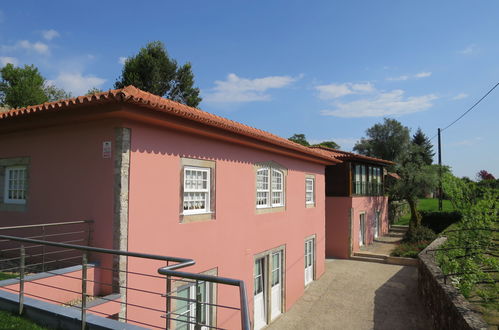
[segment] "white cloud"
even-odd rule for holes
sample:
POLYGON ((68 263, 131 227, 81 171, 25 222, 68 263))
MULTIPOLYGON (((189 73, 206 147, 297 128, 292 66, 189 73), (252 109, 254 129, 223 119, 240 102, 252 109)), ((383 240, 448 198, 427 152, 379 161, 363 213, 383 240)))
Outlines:
POLYGON ((252 79, 242 78, 233 73, 229 73, 225 81, 215 81, 215 86, 212 90, 205 94, 204 99, 206 102, 217 103, 238 103, 260 101, 267 101, 271 99, 271 95, 266 92, 270 89, 276 89, 286 87, 301 77, 296 78, 289 76, 274 76, 252 79))
POLYGON ((430 77, 432 74, 432 72, 422 72, 415 74, 414 77, 417 78, 421 78, 430 77))
POLYGON ((405 81, 410 79, 413 78, 417 79, 429 77, 432 75, 432 72, 422 72, 412 75, 404 75, 396 77, 390 77, 386 78, 386 80, 391 81, 405 81))
POLYGON ((468 139, 467 139, 453 143, 452 145, 457 146, 472 146, 478 144, 479 142, 480 144, 483 139, 482 137, 476 137, 468 139))
POLYGON ((49 40, 49 41, 55 38, 60 36, 59 32, 53 29, 48 29, 50 30, 42 30, 41 33, 44 39, 49 40))
POLYGON ((92 75, 87 75, 85 76, 80 73, 62 72, 53 80, 47 82, 50 84, 54 84, 60 88, 63 88, 64 90, 69 91, 75 96, 84 95, 90 88, 95 87, 99 88, 104 84, 106 80, 92 75))
POLYGON ((476 45, 472 44, 470 44, 465 48, 461 50, 460 49, 457 53, 464 55, 469 55, 475 52, 476 52, 476 45))
POLYGON ((460 93, 458 94, 451 99, 453 100, 460 100, 468 97, 468 94, 464 93, 460 93))
POLYGON ((433 106, 432 101, 438 98, 435 94, 431 94, 415 97, 406 97, 403 90, 398 89, 387 92, 380 92, 375 97, 357 100, 343 103, 337 102, 333 104, 334 108, 321 111, 321 114, 325 116, 332 116, 348 118, 373 117, 377 117, 393 115, 403 115, 426 110, 433 106))
POLYGON ((13 65, 17 66, 19 62, 17 58, 13 57, 0 57, 0 67, 2 67, 9 63, 13 64, 13 65))
POLYGON ((325 100, 339 98, 343 96, 354 94, 364 94, 373 92, 375 90, 374 86, 370 83, 344 83, 342 84, 332 84, 315 86, 315 89, 319 91, 319 98, 325 100))
POLYGON ((17 44, 11 45, 4 45, 0 46, 0 50, 7 52, 10 52, 20 50, 33 51, 40 54, 47 55, 49 54, 49 47, 47 44, 40 42, 35 42, 33 43, 26 40, 21 40, 16 43, 17 44))
POLYGON ((119 57, 118 59, 118 63, 122 64, 123 65, 124 65, 127 59, 127 57, 119 57))

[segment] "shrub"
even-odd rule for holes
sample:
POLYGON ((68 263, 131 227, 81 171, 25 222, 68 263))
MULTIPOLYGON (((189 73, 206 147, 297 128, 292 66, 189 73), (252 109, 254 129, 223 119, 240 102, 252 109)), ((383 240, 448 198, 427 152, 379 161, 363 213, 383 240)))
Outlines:
POLYGON ((429 245, 430 241, 420 241, 422 242, 408 243, 402 243, 397 246, 391 253, 392 256, 400 257, 415 258, 416 258, 419 253, 428 245, 429 245))
POLYGON ((461 212, 441 212, 421 211, 422 221, 422 225, 427 227, 431 229, 436 233, 440 233, 453 223, 459 222, 462 218, 461 212))
POLYGON ((418 226, 420 227, 413 229, 415 230, 409 230, 406 234, 403 241, 406 243, 410 243, 429 242, 433 241, 436 237, 436 235, 434 231, 427 227, 423 226, 418 226))

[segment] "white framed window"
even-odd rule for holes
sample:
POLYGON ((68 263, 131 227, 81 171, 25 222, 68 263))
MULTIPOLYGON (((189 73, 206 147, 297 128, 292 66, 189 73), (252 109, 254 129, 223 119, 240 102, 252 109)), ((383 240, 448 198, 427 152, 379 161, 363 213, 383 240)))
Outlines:
POLYGON ((275 169, 272 169, 272 207, 277 207, 282 206, 284 205, 283 186, 283 176, 284 178, 283 172, 275 169))
POLYGON ((306 196, 306 204, 314 204, 315 186, 315 180, 312 178, 306 178, 305 182, 306 190, 305 188, 306 196))
POLYGON ((5 168, 4 198, 4 203, 15 204, 25 204, 27 192, 26 193, 27 181, 27 166, 11 166, 5 168))
POLYGON ((183 205, 183 214, 186 215, 193 214, 210 213, 210 168, 193 167, 187 166, 184 169, 184 182, 183 205))
POLYGON ((272 167, 263 167, 256 170, 256 208, 271 208, 284 206, 285 202, 285 171, 272 167))
POLYGON ((257 191, 256 202, 257 208, 261 208, 268 207, 269 203, 270 189, 269 181, 270 177, 269 168, 262 168, 257 171, 257 191))

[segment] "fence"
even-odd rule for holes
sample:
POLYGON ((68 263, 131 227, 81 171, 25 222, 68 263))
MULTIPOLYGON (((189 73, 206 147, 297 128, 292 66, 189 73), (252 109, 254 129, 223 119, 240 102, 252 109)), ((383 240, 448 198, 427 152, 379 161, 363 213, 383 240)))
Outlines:
POLYGON ((0 235, 0 240, 18 243, 18 257, 12 257, 13 247, 9 252, 9 267, 0 271, 18 272, 17 285, 1 286, 0 290, 7 290, 19 294, 19 314, 23 313, 24 297, 31 297, 57 304, 68 305, 81 311, 81 328, 85 330, 88 313, 114 319, 133 324, 150 328, 203 329, 224 329, 217 326, 214 315, 222 311, 231 311, 240 315, 240 328, 246 330, 250 328, 246 291, 244 281, 211 275, 185 272, 178 270, 192 265, 196 262, 191 259, 115 250, 5 235, 0 235), (122 270, 89 263, 89 255, 94 256, 98 254, 110 255, 116 258, 122 256, 130 260, 137 260, 141 263, 158 266, 149 272, 122 270), (73 266, 72 273, 64 273, 59 270, 44 269, 43 275, 57 277, 57 283, 34 279, 29 273, 37 273, 40 269, 40 253, 29 253, 35 248, 52 249, 50 256, 44 255, 44 264, 73 266), (220 285, 238 288, 239 304, 235 306, 219 304, 215 301, 213 292, 220 285), (75 262, 76 257, 56 259, 57 252, 77 251, 81 261, 75 262), (125 272, 128 280, 125 286, 114 281, 116 272, 125 272), (99 292, 116 292, 116 287, 119 291, 125 290, 127 296, 103 295, 99 292), (79 298, 74 301, 64 301, 56 297, 67 295, 79 298), (44 290, 50 290, 51 297, 36 294, 44 290), (79 282, 79 291, 74 288, 75 280, 79 282), (134 301, 129 298, 133 295, 141 298, 134 301), (95 306, 95 301, 103 302, 95 306), (73 283, 65 287, 64 283, 73 283), (107 304, 105 309, 102 304, 107 304))

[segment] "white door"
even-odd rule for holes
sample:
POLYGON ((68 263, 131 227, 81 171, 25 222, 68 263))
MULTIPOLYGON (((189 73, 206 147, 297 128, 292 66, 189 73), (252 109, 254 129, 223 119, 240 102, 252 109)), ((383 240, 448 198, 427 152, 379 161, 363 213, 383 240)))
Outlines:
MULTIPOLYGON (((181 299, 176 299, 176 313, 179 313, 176 317, 177 321, 175 325, 176 330, 195 330, 196 315, 196 302, 195 302, 197 294, 196 290, 196 286, 193 284, 179 289, 176 295, 181 299)), ((208 304, 210 295, 209 288, 210 290, 210 285, 205 282, 200 282, 198 286, 200 294, 200 301, 208 304)), ((201 311, 201 318, 200 323, 210 325, 210 315, 211 307, 203 303, 201 311)), ((205 330, 210 328, 202 326, 201 329, 205 330)))
POLYGON ((379 234, 379 223, 380 213, 379 211, 375 211, 374 224, 373 222, 374 230, 374 238, 378 238, 379 234))
POLYGON ((266 319, 265 295, 264 262, 265 258, 260 258, 255 260, 254 269, 254 328, 255 330, 263 328, 267 324, 266 319))
POLYGON ((313 281, 313 269, 314 251, 313 247, 314 239, 310 239, 306 241, 305 242, 305 285, 307 285, 311 282, 313 281))
POLYGON ((271 319, 273 320, 282 313, 281 307, 282 305, 282 259, 282 251, 271 254, 271 267, 272 271, 271 276, 271 319))
POLYGON ((362 246, 365 244, 365 214, 360 214, 359 234, 359 245, 362 246))

